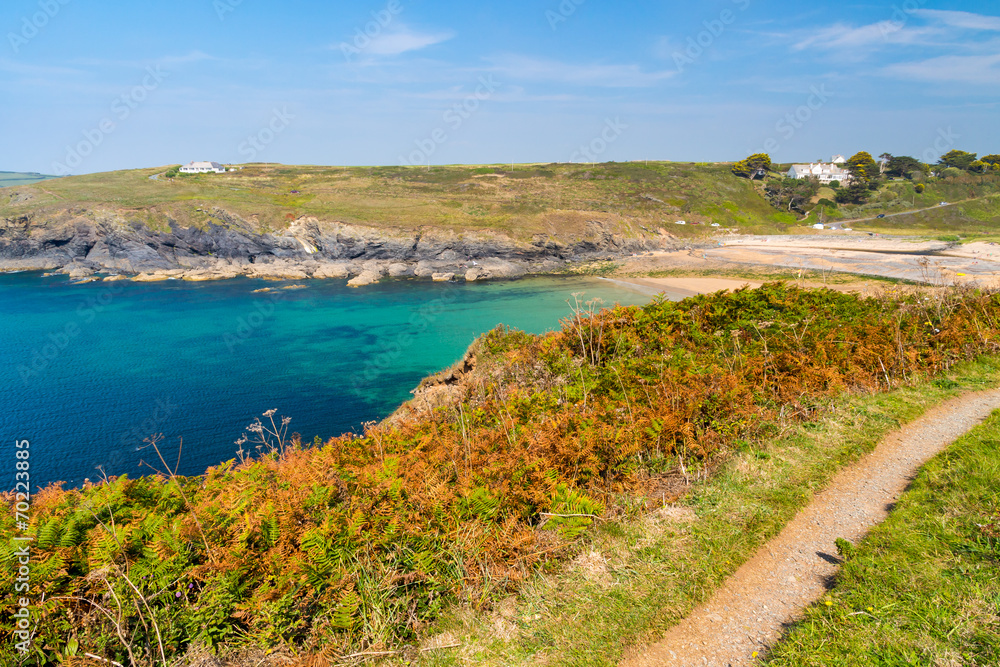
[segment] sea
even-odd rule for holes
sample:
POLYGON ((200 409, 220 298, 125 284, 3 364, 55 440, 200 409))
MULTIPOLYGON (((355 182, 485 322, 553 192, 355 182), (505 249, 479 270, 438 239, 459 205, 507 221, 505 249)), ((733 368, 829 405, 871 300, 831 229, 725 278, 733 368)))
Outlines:
POLYGON ((71 488, 107 475, 136 476, 169 469, 190 476, 237 457, 238 441, 252 421, 288 418, 287 433, 299 432, 304 443, 361 430, 365 422, 382 420, 408 399, 421 379, 458 361, 475 338, 501 324, 537 334, 556 329, 572 312, 571 303, 593 300, 599 305, 648 303, 651 293, 595 277, 538 277, 477 283, 392 280, 360 288, 348 288, 344 281, 317 280, 298 283, 243 279, 199 283, 177 280, 149 283, 125 281, 74 284, 65 277, 24 272, 0 275, 0 475, 13 490, 16 474, 27 466, 32 490, 58 481, 71 488), (16 443, 28 441, 29 459, 18 459, 16 443), (158 435, 163 461, 147 443, 158 435))

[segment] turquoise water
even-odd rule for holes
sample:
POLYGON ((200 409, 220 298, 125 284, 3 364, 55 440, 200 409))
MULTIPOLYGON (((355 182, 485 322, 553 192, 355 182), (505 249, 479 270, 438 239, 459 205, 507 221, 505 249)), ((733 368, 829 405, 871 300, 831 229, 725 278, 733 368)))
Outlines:
POLYGON ((293 419, 288 427, 309 441, 358 430, 362 422, 382 419, 408 398, 420 379, 455 362, 475 337, 501 323, 535 333, 557 328, 560 319, 571 314, 567 301, 576 292, 611 303, 646 303, 650 297, 608 281, 589 278, 540 278, 471 284, 391 281, 358 289, 347 288, 342 281, 307 281, 302 289, 253 292, 292 284, 240 279, 208 283, 182 282, 69 284, 64 278, 24 273, 0 275, 0 424, 8 478, 14 486, 14 440, 31 441, 31 487, 61 480, 72 486, 99 477, 98 465, 110 475, 150 473, 139 461, 161 463, 142 441, 154 433, 164 433, 168 460, 173 466, 183 437, 180 473, 193 475, 235 456, 237 439, 252 420, 270 408, 293 419))

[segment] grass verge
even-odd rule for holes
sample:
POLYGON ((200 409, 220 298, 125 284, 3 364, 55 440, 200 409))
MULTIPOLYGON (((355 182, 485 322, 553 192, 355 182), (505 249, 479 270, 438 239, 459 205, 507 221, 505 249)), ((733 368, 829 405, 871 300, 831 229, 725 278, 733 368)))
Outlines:
MULTIPOLYGON (((800 425, 761 445, 741 447, 710 476, 703 470, 688 470, 692 484, 688 495, 649 514, 635 506, 633 512, 602 523, 580 544, 576 557, 566 566, 538 576, 517 596, 501 602, 493 615, 476 614, 468 608, 457 609, 439 623, 439 632, 424 647, 456 645, 447 649, 401 654, 386 663, 437 666, 476 664, 616 665, 630 648, 653 642, 702 602, 790 520, 842 467, 874 448, 887 433, 962 392, 1000 385, 1000 359, 986 357, 956 366, 944 377, 884 394, 844 396, 827 403, 825 417, 800 425)), ((994 632, 998 583, 985 584, 990 569, 982 567, 977 581, 970 586, 953 564, 940 576, 948 579, 956 613, 986 613, 992 601, 994 632)), ((880 587, 887 600, 884 604, 839 604, 837 613, 819 609, 812 614, 811 649, 783 654, 781 665, 826 664, 880 664, 866 661, 836 663, 808 657, 825 638, 824 632, 855 608, 888 608, 894 582, 887 582, 880 587)), ((982 461, 992 450, 994 462, 975 471, 973 458, 944 476, 955 489, 948 508, 961 507, 963 477, 979 491, 988 492, 991 478, 996 505, 997 445, 987 446, 982 435, 976 459, 982 461)), ((980 500, 958 524, 965 530, 987 504, 980 500)), ((927 531, 941 533, 940 517, 928 517, 927 531)), ((928 494, 945 479, 934 472, 928 494)), ((909 514, 892 520, 905 531, 909 514)), ((993 435, 1000 431, 1000 417, 990 421, 993 435)), ((808 629, 799 629, 794 640, 803 643, 808 629)), ((857 616, 853 622, 860 625, 873 620, 857 616)), ((894 599, 899 613, 906 604, 894 599)))
POLYGON ((927 464, 885 522, 874 529, 846 562, 830 595, 808 609, 805 616, 776 647, 766 664, 777 666, 823 665, 1000 665, 1000 579, 997 575, 1000 553, 996 530, 980 527, 995 521, 1000 497, 1000 410, 927 464))

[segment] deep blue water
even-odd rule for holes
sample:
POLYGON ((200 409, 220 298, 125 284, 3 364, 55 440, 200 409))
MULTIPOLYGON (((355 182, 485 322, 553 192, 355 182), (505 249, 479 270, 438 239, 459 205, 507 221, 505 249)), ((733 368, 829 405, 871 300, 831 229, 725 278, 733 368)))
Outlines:
POLYGON ((347 288, 343 281, 306 281, 303 289, 256 293, 252 290, 292 284, 242 279, 204 283, 170 281, 157 283, 103 282, 73 285, 64 278, 22 273, 0 275, 0 453, 0 475, 14 487, 14 440, 30 440, 32 488, 61 480, 72 486, 99 477, 98 465, 110 475, 150 473, 139 461, 159 463, 154 452, 143 448, 145 438, 162 432, 169 463, 175 463, 179 438, 184 438, 179 472, 200 475, 206 468, 235 457, 235 441, 252 420, 270 408, 292 418, 290 429, 309 441, 359 429, 362 422, 382 419, 408 398, 420 379, 455 362, 475 337, 501 323, 535 333, 553 329, 571 312, 566 300, 575 292, 610 303, 646 303, 650 297, 606 281, 587 278, 539 278, 474 284, 389 281, 359 289, 347 288))

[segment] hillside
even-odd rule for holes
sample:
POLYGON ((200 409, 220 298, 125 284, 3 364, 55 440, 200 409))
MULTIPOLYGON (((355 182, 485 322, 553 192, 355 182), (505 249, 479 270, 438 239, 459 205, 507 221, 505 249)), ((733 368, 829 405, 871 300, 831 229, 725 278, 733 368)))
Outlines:
MULTIPOLYGON (((710 241, 716 233, 788 233, 816 221, 817 210, 807 218, 772 207, 766 192, 779 174, 754 182, 732 175, 729 164, 629 163, 430 167, 330 167, 253 164, 222 174, 168 176, 167 167, 69 177, 0 190, 0 269, 58 269, 79 279, 97 273, 138 274, 140 280, 176 277, 200 280, 247 275, 267 277, 351 277, 360 286, 387 276, 464 276, 472 280, 563 270, 570 264, 710 241)), ((886 232, 992 234, 997 225, 999 177, 966 175, 928 182, 926 192, 915 194, 911 182, 889 182, 864 206, 824 209, 825 220, 869 218, 865 223, 886 232), (940 199, 970 201, 947 209, 876 221, 875 215, 935 206, 940 199)))
POLYGON ((101 271, 140 274, 140 279, 183 277, 193 279, 223 278, 241 274, 296 278, 353 276, 360 285, 386 276, 464 275, 471 280, 559 270, 567 263, 617 257, 681 244, 707 227, 672 225, 677 219, 776 232, 795 219, 770 207, 747 181, 731 176, 726 165, 612 163, 599 165, 521 165, 513 167, 349 168, 250 165, 224 174, 166 177, 164 168, 69 177, 41 185, 0 190, 0 269, 60 269, 77 278, 101 271))
POLYGON ((56 176, 52 176, 31 172, 29 173, 0 171, 0 188, 27 185, 43 181, 57 178, 56 176))

